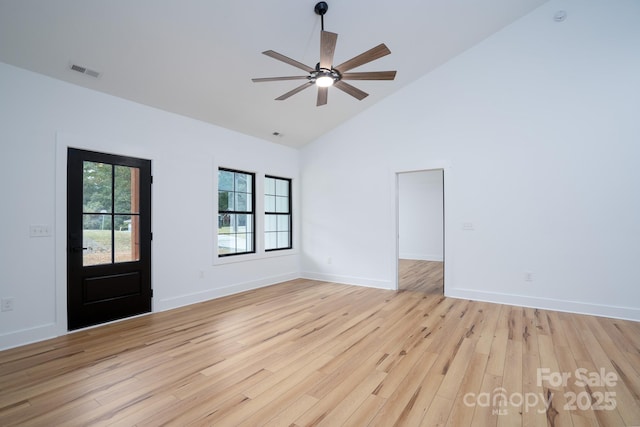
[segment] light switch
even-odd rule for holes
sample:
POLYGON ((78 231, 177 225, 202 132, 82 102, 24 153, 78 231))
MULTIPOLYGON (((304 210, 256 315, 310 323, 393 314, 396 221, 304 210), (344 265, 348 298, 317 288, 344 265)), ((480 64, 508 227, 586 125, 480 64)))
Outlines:
POLYGON ((29 236, 32 237, 46 237, 50 236, 50 229, 49 225, 43 225, 33 224, 29 226, 29 236))

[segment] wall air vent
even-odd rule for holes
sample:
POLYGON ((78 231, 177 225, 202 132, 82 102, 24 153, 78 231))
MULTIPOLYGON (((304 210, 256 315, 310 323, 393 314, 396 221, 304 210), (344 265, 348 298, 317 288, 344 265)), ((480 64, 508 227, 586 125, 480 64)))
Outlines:
POLYGON ((97 71, 89 69, 85 67, 75 64, 71 63, 70 65, 70 69, 74 71, 76 71, 80 73, 85 74, 92 77, 97 78, 99 77, 101 73, 97 71))

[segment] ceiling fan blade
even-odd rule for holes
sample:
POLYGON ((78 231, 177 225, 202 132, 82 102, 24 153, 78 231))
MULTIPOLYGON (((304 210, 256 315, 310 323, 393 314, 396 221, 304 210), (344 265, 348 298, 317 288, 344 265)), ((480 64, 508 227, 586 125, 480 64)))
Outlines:
POLYGON ((346 73, 342 74, 342 80, 394 80, 397 71, 378 71, 376 72, 362 72, 346 73))
POLYGON ((328 94, 328 87, 318 87, 317 104, 317 106, 321 106, 327 104, 328 94))
POLYGON ((343 81, 336 81, 333 86, 358 99, 358 100, 362 100, 369 95, 365 92, 343 81))
POLYGON ((331 69, 338 35, 334 33, 326 31, 322 31, 321 34, 320 61, 320 67, 322 68, 331 69))
POLYGON ((379 45, 335 67, 340 73, 344 73, 352 69, 385 56, 391 53, 391 52, 384 43, 379 45))
POLYGON ((293 66, 301 69, 307 72, 312 72, 315 68, 304 64, 272 50, 269 50, 262 52, 263 54, 293 66))
POLYGON ((289 76, 287 77, 279 77, 257 78, 252 78, 253 83, 254 82, 265 82, 278 81, 293 80, 297 80, 308 79, 308 76, 289 76))
POLYGON ((277 98, 275 99, 278 100, 284 100, 297 93, 313 85, 309 82, 307 82, 300 86, 299 86, 292 90, 284 94, 277 98))

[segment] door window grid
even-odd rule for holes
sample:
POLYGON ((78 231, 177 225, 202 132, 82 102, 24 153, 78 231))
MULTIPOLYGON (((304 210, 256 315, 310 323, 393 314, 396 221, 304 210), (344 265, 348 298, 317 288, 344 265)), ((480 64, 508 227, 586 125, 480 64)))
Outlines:
POLYGON ((90 161, 83 161, 83 266, 97 265, 136 261, 140 260, 139 217, 139 195, 138 191, 140 170, 138 168, 90 161))
POLYGON ((218 253, 219 257, 251 253, 255 253, 254 212, 255 203, 253 186, 254 188, 255 175, 251 173, 229 169, 220 168, 218 172, 218 253))
POLYGON ((265 239, 265 251, 271 251, 288 249, 292 249, 292 216, 291 179, 283 178, 272 176, 265 176, 265 189, 264 193, 265 213, 265 227, 264 231, 265 239))

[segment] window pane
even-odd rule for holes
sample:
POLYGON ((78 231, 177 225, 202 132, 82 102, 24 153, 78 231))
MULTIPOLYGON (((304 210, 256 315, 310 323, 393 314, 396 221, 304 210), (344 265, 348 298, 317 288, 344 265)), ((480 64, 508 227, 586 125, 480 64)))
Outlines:
POLYGON ((246 236, 246 252, 253 252, 254 250, 253 244, 254 234, 252 233, 247 233, 246 236))
POLYGON ((236 236, 236 252, 246 252, 247 250, 247 234, 243 233, 238 233, 236 236))
POLYGON ((139 216, 123 215, 114 215, 114 222, 115 262, 128 262, 140 260, 139 218, 139 216))
POLYGON ((218 175, 218 189, 221 190, 234 191, 234 172, 219 170, 218 175))
POLYGON ((265 211, 268 212, 275 212, 275 196, 267 195, 265 195, 265 211))
POLYGON ((265 180, 265 194, 268 195, 275 195, 276 193, 276 180, 273 178, 266 177, 265 180))
POLYGON ((224 211, 235 210, 234 199, 233 195, 236 194, 232 192, 219 191, 219 204, 218 211, 224 211))
POLYGON ((240 211, 249 212, 252 210, 251 201, 251 196, 250 194, 242 193, 235 193, 236 197, 235 211, 240 211))
POLYGON ((287 197, 283 197, 277 196, 276 199, 276 212, 284 213, 288 213, 289 209, 289 200, 287 197))
POLYGON ((235 220, 236 226, 234 231, 240 233, 249 232, 253 232, 253 225, 252 221, 253 219, 252 215, 244 214, 238 214, 233 216, 235 216, 235 220))
POLYGON ((265 230, 266 232, 277 231, 277 228, 278 220, 276 215, 266 215, 265 218, 265 230))
POLYGON ((269 232, 265 233, 265 250, 274 249, 278 248, 277 247, 277 238, 276 233, 272 232, 269 232))
POLYGON ((230 215, 228 214, 219 214, 218 217, 218 231, 221 232, 227 233, 229 232, 228 228, 230 224, 230 215))
POLYGON ((289 231, 289 216, 287 215, 278 215, 277 220, 277 230, 280 231, 289 231))
POLYGON ((241 191, 245 193, 247 192, 247 175, 239 173, 235 173, 236 183, 236 187, 233 189, 236 191, 241 191))
POLYGON ((285 248, 289 247, 289 233, 287 232, 278 232, 277 235, 277 248, 285 248))
POLYGON ((276 180, 276 190, 275 194, 279 196, 288 196, 289 194, 289 182, 290 181, 278 179, 280 180, 276 180))
POLYGON ((222 234, 218 236, 218 254, 224 254, 235 253, 236 251, 235 238, 235 234, 231 235, 227 234, 222 234))
POLYGON ((83 266, 87 266, 103 264, 110 264, 112 261, 112 244, 111 221, 111 215, 106 214, 102 215, 91 215, 83 214, 83 249, 83 266))
POLYGON ((231 225, 232 221, 231 216, 233 215, 225 214, 218 214, 218 254, 225 254, 235 252, 235 234, 231 234, 231 225))
POLYGON ((112 165, 108 164, 85 161, 83 163, 83 212, 90 213, 111 213, 112 205, 112 165))

